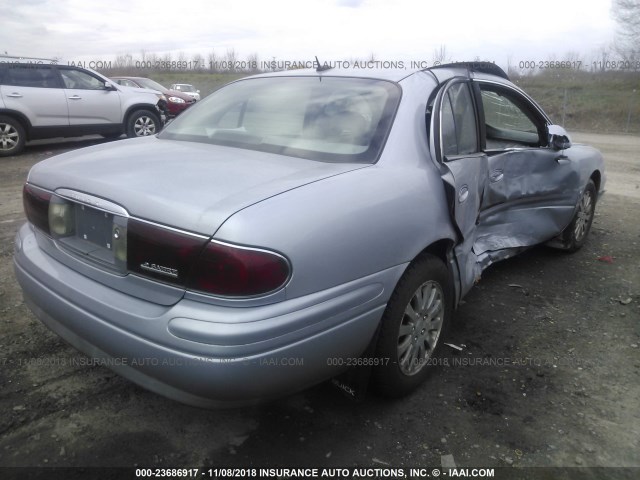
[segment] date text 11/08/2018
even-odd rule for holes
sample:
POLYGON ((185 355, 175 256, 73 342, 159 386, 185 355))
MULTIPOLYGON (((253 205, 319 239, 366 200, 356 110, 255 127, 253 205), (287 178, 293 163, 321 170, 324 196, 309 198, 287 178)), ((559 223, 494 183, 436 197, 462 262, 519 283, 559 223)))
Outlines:
POLYGON ((349 468, 211 468, 207 469, 195 468, 172 469, 168 468, 155 468, 151 469, 139 468, 135 470, 135 477, 147 477, 222 478, 364 478, 436 478, 442 475, 450 477, 469 477, 494 478, 496 469, 490 468, 451 468, 443 469, 439 468, 371 467, 351 467, 349 468))
MULTIPOLYGON (((572 69, 579 70, 584 68, 588 68, 588 65, 581 61, 559 60, 523 60, 518 63, 518 68, 525 70, 544 69, 572 69)), ((617 60, 610 61, 593 61, 591 64, 591 70, 596 71, 627 70, 636 71, 640 70, 640 60, 635 61, 617 60)))
MULTIPOLYGON (((271 60, 267 61, 247 60, 224 60, 207 62, 195 60, 191 61, 150 60, 134 61, 134 67, 138 69, 161 70, 187 70, 202 71, 206 70, 236 72, 250 72, 301 69, 314 69, 318 66, 315 60, 271 60)), ((361 61, 330 61, 322 62, 320 66, 340 69, 373 70, 402 69, 419 70, 439 65, 439 62, 431 62, 424 60, 414 60, 407 62, 400 60, 396 61, 376 60, 361 61)))

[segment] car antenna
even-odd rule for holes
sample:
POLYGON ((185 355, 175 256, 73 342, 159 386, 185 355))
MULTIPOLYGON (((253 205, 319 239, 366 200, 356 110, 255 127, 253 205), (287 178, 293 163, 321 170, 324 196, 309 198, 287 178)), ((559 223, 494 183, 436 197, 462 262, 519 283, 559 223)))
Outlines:
POLYGON ((328 65, 321 65, 321 64, 317 56, 315 56, 315 60, 317 65, 316 70, 316 72, 320 72, 332 69, 332 67, 328 65))

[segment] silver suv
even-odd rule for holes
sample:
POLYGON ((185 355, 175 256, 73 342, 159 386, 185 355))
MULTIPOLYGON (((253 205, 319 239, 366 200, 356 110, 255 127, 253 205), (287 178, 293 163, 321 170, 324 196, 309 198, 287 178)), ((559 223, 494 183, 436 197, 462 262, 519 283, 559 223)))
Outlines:
POLYGON ((54 61, 0 56, 0 158, 21 153, 27 140, 60 137, 72 137, 94 134, 99 134, 105 137, 117 137, 124 133, 131 137, 144 136, 154 134, 162 128, 162 116, 157 104, 163 96, 154 90, 134 89, 114 84, 107 78, 92 70, 73 66, 59 65, 54 61))

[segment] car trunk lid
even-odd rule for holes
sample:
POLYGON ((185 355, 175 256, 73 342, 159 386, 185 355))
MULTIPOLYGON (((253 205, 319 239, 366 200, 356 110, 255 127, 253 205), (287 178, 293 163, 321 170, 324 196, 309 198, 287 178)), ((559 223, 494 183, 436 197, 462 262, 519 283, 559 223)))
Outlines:
POLYGON ((28 182, 49 190, 64 188, 96 196, 118 204, 125 208, 131 216, 195 233, 210 236, 234 213, 260 201, 306 184, 366 166, 362 164, 327 163, 230 147, 146 137, 91 147, 57 156, 37 164, 30 173, 28 182))

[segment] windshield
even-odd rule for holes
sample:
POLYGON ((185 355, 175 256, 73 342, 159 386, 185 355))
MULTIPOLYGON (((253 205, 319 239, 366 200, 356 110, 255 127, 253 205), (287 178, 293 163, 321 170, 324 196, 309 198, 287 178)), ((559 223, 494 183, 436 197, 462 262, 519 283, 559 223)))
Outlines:
POLYGON ((167 89, 159 83, 147 78, 137 78, 135 81, 141 85, 145 88, 162 91, 166 91, 167 89))
POLYGON ((331 162, 359 162, 372 163, 376 161, 389 131, 401 94, 400 87, 395 83, 379 80, 333 77, 268 77, 242 80, 221 88, 176 119, 164 129, 159 138, 216 144, 331 162))

